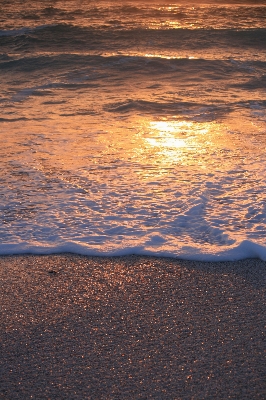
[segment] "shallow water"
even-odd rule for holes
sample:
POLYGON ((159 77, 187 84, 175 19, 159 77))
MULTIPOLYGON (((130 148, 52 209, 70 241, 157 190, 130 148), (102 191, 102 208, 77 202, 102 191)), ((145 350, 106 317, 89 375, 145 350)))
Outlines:
POLYGON ((0 173, 1 177, 0 216, 1 253, 45 252, 70 251, 86 254, 153 254, 195 259, 232 259, 250 257, 266 258, 265 124, 266 6, 261 5, 216 3, 187 6, 183 3, 167 4, 129 2, 125 4, 102 2, 96 4, 57 1, 43 4, 36 2, 4 4, 1 11, 0 52, 1 95, 0 102, 0 173))

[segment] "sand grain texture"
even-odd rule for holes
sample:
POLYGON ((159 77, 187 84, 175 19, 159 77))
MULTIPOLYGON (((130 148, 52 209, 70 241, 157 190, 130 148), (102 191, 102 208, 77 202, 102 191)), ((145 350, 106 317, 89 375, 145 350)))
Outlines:
POLYGON ((13 256, 0 258, 1 293, 1 357, 0 398, 7 399, 212 399, 262 399, 266 398, 265 359, 265 291, 266 263, 258 260, 248 260, 231 263, 202 263, 150 257, 86 257, 67 254, 44 256, 13 256))

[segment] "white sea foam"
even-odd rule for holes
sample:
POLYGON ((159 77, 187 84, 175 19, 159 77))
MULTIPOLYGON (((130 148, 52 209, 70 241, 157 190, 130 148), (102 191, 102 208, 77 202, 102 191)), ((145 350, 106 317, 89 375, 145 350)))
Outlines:
POLYGON ((70 253, 92 256, 116 256, 135 255, 152 256, 176 258, 194 261, 204 261, 208 262, 227 261, 235 261, 250 258, 257 258, 266 261, 266 245, 264 246, 248 241, 244 241, 237 246, 229 248, 226 250, 218 251, 214 253, 210 252, 205 252, 199 248, 195 248, 186 246, 177 250, 175 246, 156 246, 153 248, 142 245, 129 246, 123 247, 120 243, 120 246, 116 248, 102 245, 97 248, 84 244, 74 242, 59 244, 58 245, 54 244, 34 243, 30 244, 28 243, 4 244, 0 245, 0 254, 3 255, 30 254, 45 254, 70 253))

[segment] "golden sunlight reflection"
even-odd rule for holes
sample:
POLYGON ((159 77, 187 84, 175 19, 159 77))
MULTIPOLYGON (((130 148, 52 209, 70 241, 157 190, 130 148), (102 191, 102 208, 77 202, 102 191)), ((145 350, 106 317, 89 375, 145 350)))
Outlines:
POLYGON ((148 180, 158 177, 162 177, 179 171, 179 167, 185 167, 186 174, 204 173, 216 170, 220 171, 228 169, 226 158, 226 154, 235 154, 239 145, 226 126, 222 123, 211 121, 206 121, 202 122, 187 120, 162 118, 159 120, 150 121, 146 119, 139 120, 142 126, 139 136, 139 141, 136 141, 135 153, 138 159, 141 160, 142 168, 138 169, 138 174, 141 179, 148 180))
POLYGON ((209 131, 211 127, 211 123, 199 123, 188 121, 174 121, 163 120, 159 121, 150 121, 150 136, 145 138, 147 143, 151 146, 159 148, 161 153, 167 158, 167 161, 180 159, 184 153, 186 153, 191 150, 196 149, 198 153, 202 147, 203 136, 205 136, 209 131))
POLYGON ((149 58, 159 58, 171 60, 175 60, 182 59, 186 58, 192 60, 190 59, 195 59, 198 57, 192 56, 190 56, 186 54, 178 55, 174 54, 174 55, 165 54, 151 53, 146 53, 145 52, 144 57, 149 58))
MULTIPOLYGON (((186 50, 186 52, 179 50, 178 53, 175 51, 171 54, 169 51, 164 53, 163 52, 159 53, 147 53, 143 52, 127 51, 124 53, 119 53, 119 56, 130 57, 144 57, 148 59, 149 58, 169 60, 177 60, 188 59, 190 60, 199 58, 196 56, 191 56, 186 50)), ((117 52, 106 52, 101 55, 104 57, 113 57, 117 56, 117 52)), ((84 51, 83 54, 85 54, 84 51)))
POLYGON ((157 58, 170 59, 168 60, 173 59, 180 59, 183 57, 179 56, 174 56, 159 54, 147 53, 143 55, 147 58, 157 58))
POLYGON ((224 146, 224 141, 218 136, 223 136, 224 131, 219 124, 211 122, 199 122, 184 120, 169 120, 165 118, 156 121, 140 120, 142 126, 139 136, 139 140, 135 142, 135 157, 139 159, 142 165, 138 170, 137 175, 145 180, 149 180, 156 176, 161 177, 172 173, 177 166, 182 165, 189 169, 200 169, 205 171, 213 162, 212 155, 216 153, 217 147, 224 146))

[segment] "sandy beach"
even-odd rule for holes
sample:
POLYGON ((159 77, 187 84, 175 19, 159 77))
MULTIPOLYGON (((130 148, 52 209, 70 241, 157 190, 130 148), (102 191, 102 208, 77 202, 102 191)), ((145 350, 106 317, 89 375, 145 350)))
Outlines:
POLYGON ((173 259, 134 256, 126 257, 89 257, 66 254, 43 256, 4 256, 0 258, 1 290, 1 356, 0 399, 15 399, 266 399, 265 338, 265 289, 266 263, 255 259, 236 262, 212 263, 190 262, 173 259))

